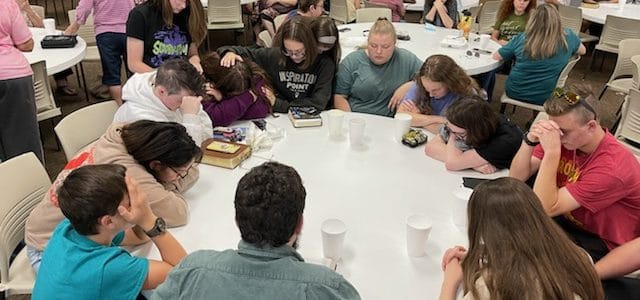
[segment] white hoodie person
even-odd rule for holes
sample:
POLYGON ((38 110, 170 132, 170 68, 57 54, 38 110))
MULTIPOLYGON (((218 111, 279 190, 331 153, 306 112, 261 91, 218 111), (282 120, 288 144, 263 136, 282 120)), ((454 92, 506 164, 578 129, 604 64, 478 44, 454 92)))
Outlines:
POLYGON ((181 59, 175 59, 167 61, 155 71, 146 73, 136 73, 124 84, 122 97, 125 102, 117 111, 114 117, 114 122, 131 122, 143 119, 155 121, 168 121, 182 124, 195 142, 199 145, 206 139, 212 137, 213 131, 212 121, 201 105, 202 97, 195 95, 203 94, 204 79, 189 62, 181 59))

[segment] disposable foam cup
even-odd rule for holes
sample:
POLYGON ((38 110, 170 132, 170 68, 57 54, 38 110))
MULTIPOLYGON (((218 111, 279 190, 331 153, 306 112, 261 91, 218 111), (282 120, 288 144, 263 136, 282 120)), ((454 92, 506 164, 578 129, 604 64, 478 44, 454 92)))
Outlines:
POLYGON ((53 35, 56 33, 55 24, 55 19, 51 18, 45 18, 43 21, 46 35, 53 35))
POLYGON ((467 229, 467 210, 468 202, 473 191, 474 190, 464 187, 460 187, 455 189, 454 189, 452 193, 454 197, 452 204, 452 216, 453 222, 456 226, 467 229))
POLYGON ((417 257, 424 256, 426 252, 425 248, 428 237, 432 228, 432 221, 427 216, 420 214, 413 214, 408 217, 406 225, 407 249, 408 255, 412 257, 417 257))
POLYGON ((401 142, 402 140, 403 135, 407 133, 409 131, 412 119, 412 116, 406 113, 397 113, 394 118, 394 138, 397 142, 401 142))
POLYGON ((334 139, 338 139, 343 136, 342 135, 343 122, 345 113, 341 110, 335 109, 328 111, 329 129, 329 136, 334 139))
POLYGON ((349 133, 350 143, 352 147, 361 147, 364 143, 364 135, 366 124, 365 120, 362 118, 352 118, 349 122, 349 133))
POLYGON ((491 36, 487 34, 481 34, 480 36, 480 40, 479 49, 484 50, 488 50, 490 39, 491 41, 491 36))
POLYGON ((322 240, 323 254, 325 258, 329 258, 333 260, 333 261, 337 261, 341 258, 345 235, 347 230, 346 226, 344 222, 338 219, 328 219, 323 222, 321 226, 322 240))

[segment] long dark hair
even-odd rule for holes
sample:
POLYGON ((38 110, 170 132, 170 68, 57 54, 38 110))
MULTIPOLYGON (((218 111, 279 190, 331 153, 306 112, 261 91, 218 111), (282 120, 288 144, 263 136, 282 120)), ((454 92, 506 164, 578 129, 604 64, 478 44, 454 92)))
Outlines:
MULTIPOLYGON (((203 42, 207 35, 207 29, 204 14, 204 9, 200 1, 201 0, 187 0, 187 5, 185 10, 188 10, 188 15, 187 30, 193 42, 198 46, 203 42)), ((161 11, 164 23, 168 25, 173 25, 173 17, 174 13, 169 0, 149 0, 150 4, 154 5, 161 11)))
POLYGON ((499 115, 492 109, 488 103, 477 96, 472 95, 463 97, 456 101, 447 109, 446 114, 447 121, 457 126, 466 130, 467 135, 465 141, 466 144, 475 148, 486 144, 495 133, 499 125, 499 115))
MULTIPOLYGON (((307 25, 302 16, 297 16, 284 22, 278 30, 275 37, 273 45, 283 51, 285 50, 284 41, 286 40, 290 40, 302 43, 305 49, 305 54, 304 61, 300 64, 300 69, 305 70, 312 66, 315 62, 318 56, 318 52, 316 39, 309 26, 307 25)), ((282 53, 279 63, 284 66, 288 58, 282 53)))
POLYGON ((538 197, 526 184, 514 178, 505 177, 486 182, 475 188, 468 204, 468 228, 469 250, 466 257, 462 262, 464 291, 472 294, 474 299, 481 299, 476 285, 477 279, 483 278, 490 293, 490 299, 574 299, 576 295, 583 299, 604 300, 601 284, 586 253, 573 243, 562 230, 545 213, 538 197))

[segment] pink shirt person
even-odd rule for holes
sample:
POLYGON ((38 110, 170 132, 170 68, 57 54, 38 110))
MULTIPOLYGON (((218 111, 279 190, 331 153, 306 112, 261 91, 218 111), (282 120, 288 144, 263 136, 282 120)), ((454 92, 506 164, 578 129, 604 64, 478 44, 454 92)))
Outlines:
POLYGON ((88 16, 90 15, 93 9, 95 34, 98 35, 105 32, 124 33, 126 32, 126 24, 129 12, 134 8, 134 0, 80 0, 80 1, 76 9, 76 20, 79 24, 84 25, 88 16))
POLYGON ((19 7, 15 1, 0 1, 0 67, 0 80, 19 78, 29 76, 33 74, 32 70, 29 63, 26 58, 22 53, 15 45, 23 44, 31 39, 32 35, 26 23, 21 14, 19 7))

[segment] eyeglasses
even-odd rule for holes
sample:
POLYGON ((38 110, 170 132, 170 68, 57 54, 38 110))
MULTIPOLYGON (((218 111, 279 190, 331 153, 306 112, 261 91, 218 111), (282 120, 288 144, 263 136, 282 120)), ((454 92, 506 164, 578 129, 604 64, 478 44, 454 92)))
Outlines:
POLYGON ((167 167, 172 170, 177 175, 182 179, 183 179, 187 176, 188 176, 190 170, 193 168, 198 166, 198 163, 195 162, 191 164, 185 171, 181 172, 170 166, 167 167))
POLYGON ((466 140, 467 134, 466 132, 456 132, 451 129, 448 123, 446 123, 445 126, 446 129, 449 133, 454 135, 457 140, 464 141, 466 140))
POLYGON ((304 58, 306 54, 304 49, 299 50, 295 51, 295 52, 288 49, 282 49, 282 51, 281 51, 283 55, 294 58, 304 58))
POLYGON ((480 53, 479 51, 475 51, 467 50, 466 53, 467 56, 471 57, 476 56, 474 57, 478 58, 480 57, 480 53))
POLYGON ((580 104, 593 114, 595 119, 597 118, 597 114, 595 110, 588 102, 583 100, 580 95, 577 94, 570 91, 566 91, 562 88, 558 87, 553 90, 553 96, 556 98, 560 98, 565 100, 565 102, 571 106, 579 105, 580 104))

